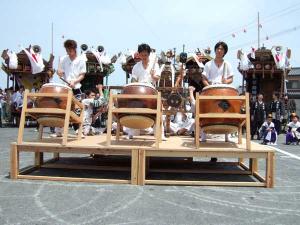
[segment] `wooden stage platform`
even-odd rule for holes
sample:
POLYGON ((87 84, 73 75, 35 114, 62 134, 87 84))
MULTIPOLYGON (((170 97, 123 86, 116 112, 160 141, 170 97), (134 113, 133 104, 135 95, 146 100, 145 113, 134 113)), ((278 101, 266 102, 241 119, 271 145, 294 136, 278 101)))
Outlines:
POLYGON ((32 179, 109 183, 116 183, 142 185, 152 184, 173 185, 211 185, 234 186, 255 186, 272 188, 274 184, 274 151, 266 146, 251 142, 251 150, 247 149, 244 138, 242 144, 220 141, 209 141, 200 144, 196 149, 195 139, 187 136, 172 136, 159 144, 159 148, 156 147, 154 136, 139 136, 132 140, 126 140, 123 135, 118 142, 113 135, 111 139, 111 145, 107 146, 106 135, 84 137, 81 141, 76 137, 68 139, 67 144, 63 145, 60 138, 47 138, 32 140, 24 140, 21 144, 11 143, 11 179, 32 179), (20 169, 20 152, 34 152, 34 165, 20 169), (73 176, 66 172, 62 175, 59 171, 87 171, 92 176, 88 177, 81 174, 73 176), (124 172, 125 176, 118 176, 108 177, 107 171, 118 173, 124 172), (258 162, 262 162, 265 167, 263 176, 259 174, 258 162), (59 172, 55 175, 43 174, 43 169, 48 171, 53 169, 59 172), (53 158, 48 161, 44 160, 44 153, 53 153, 53 158), (219 158, 217 163, 208 162, 211 157, 219 158), (89 156, 96 155, 96 157, 89 156))

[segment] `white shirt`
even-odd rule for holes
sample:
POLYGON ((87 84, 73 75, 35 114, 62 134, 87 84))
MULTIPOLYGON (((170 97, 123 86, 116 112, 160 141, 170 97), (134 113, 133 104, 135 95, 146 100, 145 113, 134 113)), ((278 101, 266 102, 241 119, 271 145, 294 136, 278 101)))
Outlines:
POLYGON ((15 103, 16 103, 17 107, 22 107, 23 103, 23 95, 18 91, 16 92, 12 95, 12 102, 15 103))
MULTIPOLYGON (((153 66, 151 65, 147 65, 149 66, 145 69, 142 63, 142 61, 136 63, 133 68, 132 71, 132 78, 136 79, 138 83, 149 83, 154 84, 155 82, 152 78, 150 72, 152 68, 148 68, 153 66)), ((155 70, 155 74, 156 76, 160 76, 159 70, 160 71, 159 67, 157 63, 155 63, 154 70, 155 70)))
POLYGON ((82 57, 78 56, 72 61, 68 55, 66 55, 60 60, 60 64, 59 67, 64 73, 64 77, 63 77, 66 81, 70 82, 75 80, 78 79, 79 75, 82 74, 86 73, 86 63, 82 57))
POLYGON ((224 72, 224 78, 227 79, 233 76, 232 68, 230 63, 224 60, 221 66, 219 67, 218 67, 213 59, 205 64, 204 70, 202 73, 207 79, 209 83, 214 84, 221 84, 222 82, 222 78, 224 72), (224 71, 224 64, 226 65, 224 71))
POLYGON ((87 122, 91 123, 92 121, 93 109, 93 105, 94 101, 98 101, 100 106, 104 101, 104 99, 105 98, 101 97, 97 100, 96 100, 93 98, 87 98, 82 100, 82 104, 84 105, 84 121, 87 122))
POLYGON ((300 123, 298 120, 297 123, 294 123, 293 121, 289 123, 288 126, 289 127, 293 128, 291 129, 296 129, 300 127, 300 123))

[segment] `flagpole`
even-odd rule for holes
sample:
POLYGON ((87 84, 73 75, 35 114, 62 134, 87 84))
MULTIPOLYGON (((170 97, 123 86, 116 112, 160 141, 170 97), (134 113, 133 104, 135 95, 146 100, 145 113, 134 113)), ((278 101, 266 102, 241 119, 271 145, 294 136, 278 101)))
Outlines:
POLYGON ((260 20, 259 11, 258 13, 258 25, 257 23, 258 29, 258 50, 260 47, 260 20))
POLYGON ((51 52, 53 55, 53 23, 52 21, 51 28, 51 52))

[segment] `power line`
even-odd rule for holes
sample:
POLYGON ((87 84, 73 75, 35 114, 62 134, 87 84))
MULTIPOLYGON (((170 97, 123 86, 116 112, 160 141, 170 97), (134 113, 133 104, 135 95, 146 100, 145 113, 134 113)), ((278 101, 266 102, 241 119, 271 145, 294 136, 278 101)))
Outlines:
POLYGON ((130 5, 135 12, 140 18, 148 28, 148 29, 153 36, 159 40, 160 38, 152 28, 152 27, 148 22, 146 19, 139 11, 131 1, 132 0, 127 0, 130 5))
MULTIPOLYGON (((280 36, 296 31, 300 29, 300 25, 297 25, 297 26, 287 29, 274 33, 268 36, 269 38, 269 39, 280 36)), ((257 41, 258 40, 253 40, 239 45, 233 46, 231 49, 230 47, 230 51, 236 50, 248 45, 248 46, 256 43, 257 41)))
MULTIPOLYGON (((225 32, 219 33, 221 34, 211 36, 204 40, 200 41, 201 44, 211 40, 212 39, 216 39, 218 38, 220 40, 233 36, 231 35, 235 33, 242 32, 245 28, 247 32, 249 30, 250 30, 256 27, 257 26, 256 21, 256 19, 242 26, 239 26, 233 29, 231 29, 225 32)), ((277 19, 290 13, 296 12, 296 11, 300 10, 300 7, 296 7, 299 6, 300 6, 300 2, 296 4, 292 5, 283 9, 281 9, 267 16, 262 18, 262 20, 261 24, 264 24, 274 20, 275 19, 277 19)))

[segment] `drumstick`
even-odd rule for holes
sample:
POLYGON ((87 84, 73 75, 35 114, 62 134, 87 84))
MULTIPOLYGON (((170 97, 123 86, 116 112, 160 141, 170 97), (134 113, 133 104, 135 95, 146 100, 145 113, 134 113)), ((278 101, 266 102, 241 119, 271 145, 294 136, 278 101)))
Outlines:
MULTIPOLYGON (((64 82, 69 86, 71 86, 71 84, 62 77, 63 76, 58 75, 60 79, 64 82)), ((61 67, 60 69, 61 66, 60 61, 61 61, 61 57, 59 57, 58 60, 58 69, 60 72, 61 67)))
POLYGON ((62 77, 59 76, 60 79, 67 84, 69 85, 67 86, 71 86, 71 84, 62 77))

